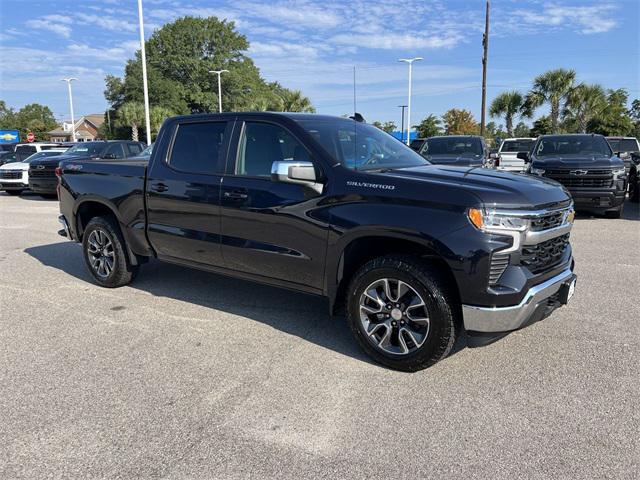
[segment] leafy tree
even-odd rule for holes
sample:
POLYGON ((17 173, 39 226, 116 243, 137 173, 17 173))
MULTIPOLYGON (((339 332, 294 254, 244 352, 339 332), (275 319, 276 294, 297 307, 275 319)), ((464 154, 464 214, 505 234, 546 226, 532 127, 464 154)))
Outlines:
POLYGON ((541 135, 552 133, 552 125, 551 120, 549 116, 542 116, 533 122, 533 125, 529 132, 529 137, 537 137, 541 135))
POLYGON ((449 110, 442 115, 442 118, 445 125, 445 133, 448 135, 454 135, 477 134, 478 130, 478 125, 470 111, 463 109, 454 109, 449 110))
POLYGON ((503 139, 508 137, 508 135, 503 129, 502 125, 498 125, 492 121, 486 124, 484 136, 488 144, 492 147, 498 145, 498 139, 503 139))
POLYGON ((489 112, 492 117, 504 116, 508 137, 514 137, 513 123, 514 119, 517 115, 528 116, 530 112, 524 106, 524 97, 518 92, 514 90, 501 93, 492 102, 490 106, 489 112))
MULTIPOLYGON (((245 36, 236 31, 234 23, 214 17, 200 18, 186 16, 164 26, 154 32, 146 43, 147 67, 150 104, 168 108, 177 114, 210 112, 218 110, 218 77, 208 71, 222 68, 229 71, 222 74, 222 106, 225 111, 270 110, 313 111, 310 100, 298 92, 288 90, 277 83, 267 83, 261 77, 258 69, 246 54, 249 44, 245 36)), ((135 58, 127 62, 124 79, 107 76, 105 96, 113 108, 117 108, 125 102, 143 102, 141 52, 136 52, 135 58)))
POLYGON ((50 107, 35 103, 31 103, 14 113, 11 109, 4 107, 5 112, 1 117, 5 117, 3 123, 10 123, 7 128, 19 129, 21 138, 25 139, 28 132, 32 132, 38 141, 49 140, 48 132, 54 129, 58 126, 50 107))
POLYGON ((15 113, 12 108, 7 107, 6 102, 0 99, 0 129, 11 129, 15 128, 15 113))
POLYGON ((533 83, 533 87, 526 97, 524 107, 524 111, 530 116, 536 108, 546 103, 550 104, 550 115, 551 129, 552 133, 559 133, 559 120, 562 109, 562 105, 565 100, 574 87, 576 75, 575 70, 558 69, 548 71, 536 77, 533 83))
POLYGON ((629 111, 629 115, 634 123, 634 131, 633 135, 640 140, 640 99, 633 100, 631 109, 629 111))
POLYGON ((432 114, 430 114, 421 121, 418 125, 414 125, 412 128, 416 129, 419 138, 426 138, 442 134, 442 122, 439 118, 432 114))
POLYGON ((392 121, 387 121, 383 123, 382 123, 378 121, 373 121, 372 125, 386 132, 387 133, 391 133, 397 130, 397 125, 392 121))
POLYGON ((591 85, 581 83, 569 92, 567 96, 565 107, 563 112, 564 124, 568 131, 572 131, 582 133, 586 133, 588 124, 592 120, 602 115, 607 107, 607 100, 604 89, 599 85, 595 84, 591 85))
POLYGON ((523 122, 522 121, 518 123, 514 129, 514 136, 518 138, 527 137, 531 136, 530 135, 530 127, 523 122))
POLYGON ((632 134, 634 130, 634 124, 626 107, 628 99, 628 95, 625 89, 610 90, 607 91, 606 102, 606 106, 602 114, 597 117, 592 118, 588 123, 587 130, 592 133, 597 133, 608 136, 627 136, 632 134))
POLYGON ((155 139, 162 125, 166 119, 174 115, 175 113, 165 107, 158 106, 154 106, 150 108, 150 123, 152 135, 152 138, 155 139))
POLYGON ((116 122, 118 126, 126 126, 131 128, 131 139, 134 141, 138 141, 139 135, 139 127, 145 123, 145 115, 144 106, 142 103, 132 102, 125 102, 120 108, 117 113, 116 122))

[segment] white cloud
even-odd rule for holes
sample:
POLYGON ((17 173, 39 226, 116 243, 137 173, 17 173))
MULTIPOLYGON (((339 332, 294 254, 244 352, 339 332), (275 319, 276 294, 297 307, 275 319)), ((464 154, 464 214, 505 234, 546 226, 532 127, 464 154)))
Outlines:
POLYGON ((38 30, 39 29, 47 30, 52 32, 65 38, 69 38, 71 34, 71 28, 69 25, 70 22, 68 18, 57 15, 51 15, 30 20, 26 22, 27 27, 38 30))
POLYGON ((75 16, 78 24, 90 25, 94 25, 107 30, 133 32, 137 31, 138 27, 136 23, 123 19, 122 15, 120 18, 106 15, 89 14, 81 13, 77 13, 75 16))
POLYGON ((541 28, 556 29, 571 29, 584 34, 604 33, 614 28, 618 24, 611 16, 616 7, 609 3, 587 6, 570 6, 562 4, 549 3, 536 10, 518 9, 513 12, 515 25, 522 24, 541 28))
POLYGON ((449 48, 454 47, 464 39, 460 34, 453 33, 445 36, 437 36, 433 35, 425 36, 419 34, 401 33, 388 32, 390 33, 378 33, 374 35, 366 34, 338 34, 328 40, 341 46, 353 46, 372 49, 399 50, 424 49, 449 48))

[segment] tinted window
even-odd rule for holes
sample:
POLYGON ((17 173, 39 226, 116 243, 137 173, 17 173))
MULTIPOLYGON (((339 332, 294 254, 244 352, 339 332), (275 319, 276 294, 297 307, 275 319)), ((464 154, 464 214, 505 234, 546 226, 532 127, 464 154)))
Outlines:
POLYGON ((566 155, 596 155, 609 156, 613 153, 604 137, 591 135, 578 136, 558 136, 544 137, 535 145, 535 156, 566 155))
POLYGON ((83 156, 100 155, 109 145, 105 142, 86 142, 84 143, 75 145, 70 148, 65 153, 65 155, 83 156))
POLYGON ((636 152, 640 151, 637 141, 634 139, 623 139, 620 143, 620 150, 618 151, 627 152, 636 152))
POLYGON ((125 155, 124 150, 122 144, 116 144, 109 146, 109 148, 104 152, 103 157, 107 157, 111 158, 120 159, 125 158, 125 155), (113 155, 113 157, 110 156, 113 155))
POLYGON ((60 146, 58 145, 43 145, 45 146, 41 146, 41 150, 47 150, 60 148, 60 146))
POLYGON ((34 153, 38 150, 35 146, 27 145, 20 145, 22 146, 17 146, 15 152, 19 154, 29 154, 34 153))
POLYGON ((398 168, 430 164, 425 159, 406 145, 387 133, 373 126, 351 120, 338 118, 334 119, 319 118, 310 120, 302 120, 298 121, 320 144, 328 154, 345 167, 360 170, 387 168, 398 168))
POLYGON ((128 156, 136 155, 140 153, 142 150, 141 146, 138 144, 127 144, 128 154, 128 156))
POLYGON ((479 138, 457 137, 439 137, 435 138, 431 138, 426 140, 421 153, 425 155, 474 155, 478 156, 483 155, 483 148, 482 143, 479 138))
POLYGON ((173 168, 186 172, 194 173, 213 174, 220 171, 219 165, 223 164, 222 151, 226 122, 204 122, 200 123, 185 123, 178 126, 172 149, 169 163, 173 168))
POLYGON ((256 176, 270 176, 273 161, 311 161, 305 148, 283 128, 272 124, 247 122, 241 139, 237 164, 235 173, 239 175, 256 176))
POLYGON ((532 146, 534 142, 533 140, 508 140, 504 141, 500 149, 500 152, 526 152, 530 151, 532 146))

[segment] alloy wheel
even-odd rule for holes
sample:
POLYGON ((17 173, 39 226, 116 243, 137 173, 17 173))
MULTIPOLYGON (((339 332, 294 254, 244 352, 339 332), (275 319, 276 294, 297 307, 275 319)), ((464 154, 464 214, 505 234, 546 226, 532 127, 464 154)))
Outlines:
POLYGON ((92 230, 87 241, 87 252, 91 266, 96 275, 104 279, 108 277, 113 270, 115 263, 115 253, 113 244, 107 233, 100 229, 92 230))

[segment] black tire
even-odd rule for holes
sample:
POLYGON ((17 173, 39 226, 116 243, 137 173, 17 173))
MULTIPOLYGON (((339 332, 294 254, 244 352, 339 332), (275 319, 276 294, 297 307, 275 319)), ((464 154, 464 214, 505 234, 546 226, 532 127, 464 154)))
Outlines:
POLYGON ((51 200, 55 199, 56 200, 58 199, 57 194, 57 193, 52 194, 48 194, 40 193, 39 196, 41 196, 43 198, 51 200))
MULTIPOLYGON (((447 279, 435 268, 416 257, 401 255, 391 255, 373 259, 361 267, 352 277, 347 294, 347 319, 352 332, 361 348, 377 362, 394 369, 411 372, 426 368, 438 362, 449 354, 455 342, 457 334, 459 303, 447 279), (361 301, 365 290, 377 281, 385 278, 396 279, 410 286, 421 298, 426 306, 429 318, 428 333, 420 346, 406 353, 399 354, 389 353, 375 345, 371 335, 367 335, 360 317, 361 301)), ((397 330, 393 331, 397 342, 398 337, 397 330)))
POLYGON ((640 187, 638 179, 638 171, 632 171, 630 176, 629 183, 629 201, 635 203, 640 203, 640 187))
POLYGON ((113 288, 120 287, 129 284, 135 277, 138 271, 138 267, 131 264, 128 258, 124 239, 116 220, 111 217, 95 217, 90 220, 83 233, 83 239, 82 243, 84 260, 91 275, 98 284, 104 287, 113 288), (90 251, 90 245, 93 231, 99 237, 105 236, 113 247, 108 251, 113 253, 113 257, 110 270, 107 275, 104 275, 105 270, 102 270, 103 275, 92 263, 92 254, 90 251))
POLYGON ((13 196, 17 196, 21 194, 23 190, 5 190, 5 192, 9 195, 13 196))

